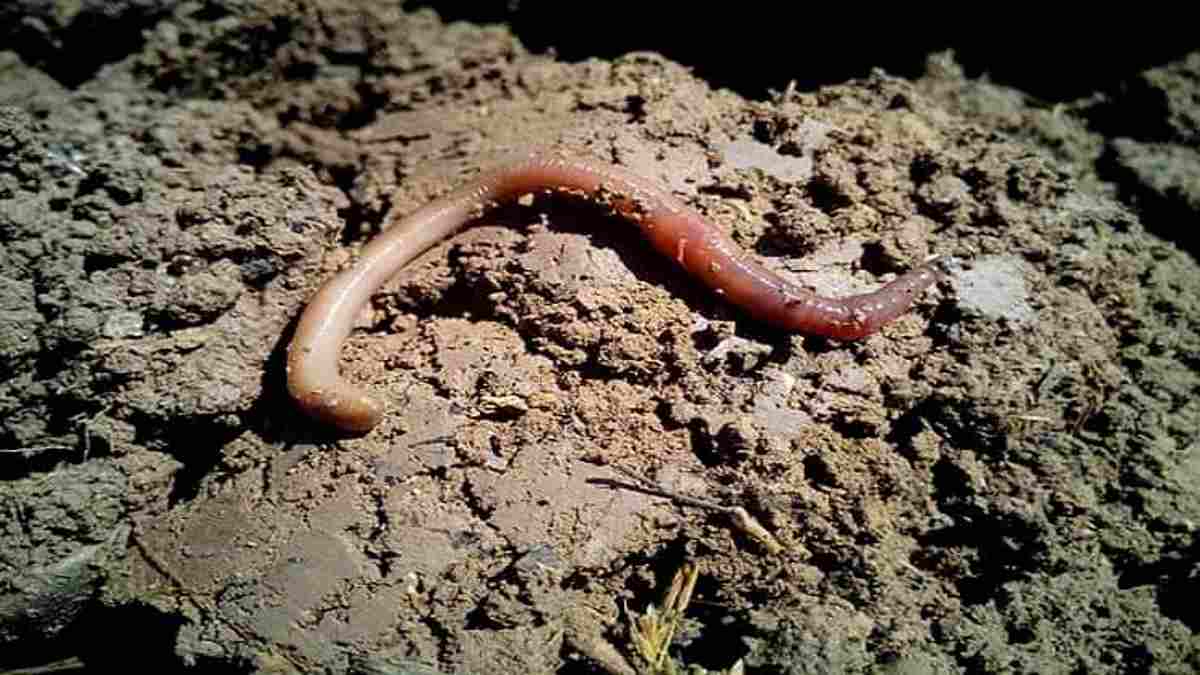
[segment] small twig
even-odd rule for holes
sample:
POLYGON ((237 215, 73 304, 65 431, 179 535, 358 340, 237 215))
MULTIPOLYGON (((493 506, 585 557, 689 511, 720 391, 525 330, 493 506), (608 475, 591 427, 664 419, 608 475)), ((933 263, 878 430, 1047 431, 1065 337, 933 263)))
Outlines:
MULTIPOLYGON (((35 454, 46 452, 63 451, 69 452, 77 450, 81 451, 81 461, 86 462, 90 457, 92 449, 92 425, 99 413, 85 419, 87 413, 81 413, 70 418, 75 424, 75 428, 80 437, 80 443, 76 445, 68 445, 52 444, 11 448, 0 448, 0 454, 22 454, 27 458, 35 454)), ((107 438, 110 449, 112 445, 111 436, 107 438)))
POLYGON ((0 454, 24 454, 28 456, 38 453, 53 451, 70 451, 76 449, 70 446, 52 445, 47 445, 43 446, 33 446, 17 448, 12 448, 0 449, 0 454))
POLYGON ((594 479, 590 482, 606 484, 612 487, 629 489, 669 499, 678 504, 710 510, 725 514, 736 528, 767 549, 768 553, 775 555, 783 552, 784 548, 774 536, 745 509, 740 506, 729 506, 676 492, 655 484, 646 479, 626 471, 621 470, 634 484, 630 484, 608 479, 594 479))
POLYGON ((581 654, 589 659, 597 666, 610 675, 637 675, 634 669, 620 652, 610 643, 598 635, 576 634, 570 634, 567 639, 570 646, 581 654))
POLYGON ((82 660, 76 657, 70 657, 61 660, 44 664, 38 666, 26 667, 9 670, 0 671, 0 675, 42 675, 48 673, 58 673, 70 671, 81 671, 85 669, 86 665, 82 660))

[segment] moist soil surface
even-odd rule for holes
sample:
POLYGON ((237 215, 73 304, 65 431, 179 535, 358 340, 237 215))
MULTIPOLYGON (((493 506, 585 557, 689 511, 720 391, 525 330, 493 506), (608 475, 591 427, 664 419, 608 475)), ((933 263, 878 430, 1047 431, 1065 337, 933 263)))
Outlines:
POLYGON ((48 665, 91 670, 137 662, 194 672, 457 673, 651 673, 630 627, 656 607, 678 571, 696 570, 696 584, 674 633, 669 659, 703 672, 790 673, 1173 673, 1200 670, 1200 395, 1200 269, 1189 237, 1200 211, 1200 54, 1147 69, 1089 97, 1053 105, 964 74, 951 53, 933 53, 921 78, 873 75, 808 91, 786 86, 759 101, 708 84, 680 65, 650 51, 570 63, 526 49, 504 25, 476 25, 372 2, 213 2, 15 3, 0 13, 0 173, 0 672, 48 665), (519 151, 553 149, 615 163, 665 185, 773 269, 830 296, 870 291, 935 254, 954 260, 944 278, 878 334, 850 343, 781 332, 750 320, 653 251, 632 224, 581 197, 535 194, 483 213, 467 231, 438 244, 376 292, 341 356, 342 374, 387 401, 384 421, 364 437, 341 436, 299 414, 284 389, 283 359, 296 318, 313 292, 388 224, 519 151), (71 42, 109 30, 112 42, 87 72, 71 42))

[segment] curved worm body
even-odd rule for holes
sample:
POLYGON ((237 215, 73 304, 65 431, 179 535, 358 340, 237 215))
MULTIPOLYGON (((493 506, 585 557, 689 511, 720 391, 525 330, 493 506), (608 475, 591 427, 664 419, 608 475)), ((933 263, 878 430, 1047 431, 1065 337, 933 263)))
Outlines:
POLYGON ((819 296, 772 273, 752 259, 720 229, 657 184, 614 166, 590 160, 537 153, 495 170, 425 206, 391 226, 366 245, 355 263, 323 284, 301 315, 287 357, 287 387, 299 406, 312 417, 352 433, 365 433, 379 421, 384 409, 378 401, 340 376, 338 366, 339 352, 359 312, 372 294, 401 268, 442 239, 458 231, 494 203, 542 190, 576 191, 609 206, 636 225, 653 246, 714 291, 755 318, 787 330, 850 340, 869 335, 907 310, 917 294, 934 282, 938 275, 933 261, 924 263, 875 292, 838 299, 819 296))

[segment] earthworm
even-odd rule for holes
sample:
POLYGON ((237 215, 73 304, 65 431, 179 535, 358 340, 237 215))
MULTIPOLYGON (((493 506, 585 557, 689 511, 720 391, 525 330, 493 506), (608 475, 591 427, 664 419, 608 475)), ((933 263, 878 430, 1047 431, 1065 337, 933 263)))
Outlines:
POLYGON ((544 190, 584 194, 636 224, 652 246, 748 315, 786 330, 850 340, 865 337, 908 310, 917 295, 938 279, 938 269, 932 258, 874 292, 838 299, 819 296, 774 274, 754 260, 715 225, 654 182, 608 163, 537 152, 494 170, 419 209, 383 231, 364 247, 357 261, 322 285, 300 316, 287 356, 287 384, 290 394, 307 415, 351 433, 366 433, 380 420, 384 407, 364 390, 341 378, 338 367, 339 352, 359 312, 374 292, 406 264, 444 238, 461 229, 495 203, 544 190))

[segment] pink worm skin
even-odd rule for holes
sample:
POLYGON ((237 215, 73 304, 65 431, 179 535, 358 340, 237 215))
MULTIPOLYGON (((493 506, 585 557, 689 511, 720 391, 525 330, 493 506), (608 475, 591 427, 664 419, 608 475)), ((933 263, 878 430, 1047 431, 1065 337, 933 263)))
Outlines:
POLYGON ((926 262, 874 292, 838 299, 819 296, 770 272, 754 260, 716 226, 655 183, 617 167, 596 161, 544 153, 534 153, 491 172, 406 216, 368 243, 354 264, 332 278, 318 290, 300 317, 287 357, 287 384, 290 394, 307 415, 351 433, 366 433, 380 421, 384 407, 364 390, 341 378, 338 367, 339 352, 358 314, 373 293, 406 264, 444 238, 456 232, 495 203, 543 190, 580 192, 608 206, 637 225, 653 247, 752 317, 783 329, 847 340, 862 338, 907 311, 917 295, 939 278, 934 259, 926 262))

